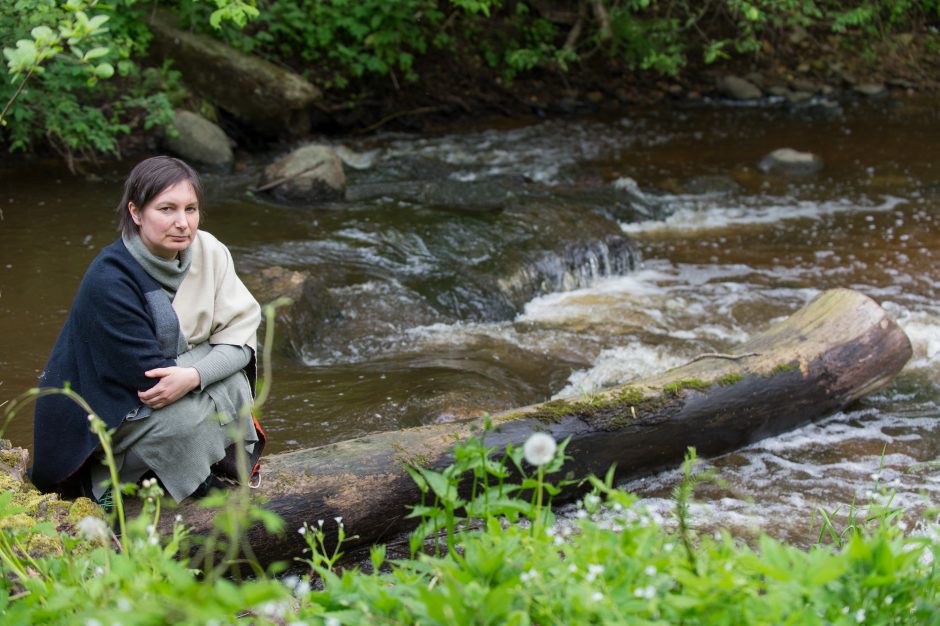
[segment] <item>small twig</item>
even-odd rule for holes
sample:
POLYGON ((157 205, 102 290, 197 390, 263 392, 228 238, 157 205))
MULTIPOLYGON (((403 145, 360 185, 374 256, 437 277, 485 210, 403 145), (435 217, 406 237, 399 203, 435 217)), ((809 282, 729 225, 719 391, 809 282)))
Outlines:
POLYGON ((595 15, 599 23, 599 39, 602 41, 607 41, 612 37, 609 16, 601 0, 592 0, 592 3, 595 15))
POLYGON ((582 1, 579 5, 579 11, 577 20, 567 36, 563 49, 570 52, 573 51, 580 36, 586 15, 586 4, 582 1))
POLYGON ((407 115, 412 115, 436 112, 437 111, 446 109, 448 107, 440 106, 429 106, 415 109, 395 112, 381 119, 377 122, 364 128, 354 131, 354 134, 365 134, 382 126, 395 118, 407 115))
POLYGON ((745 354, 736 355, 721 353, 704 353, 699 355, 688 362, 691 363, 708 358, 714 358, 732 360, 736 361, 747 357, 760 356, 760 353, 755 352, 743 353, 745 354))
POLYGON ((23 80, 14 94, 9 100, 3 110, 0 114, 0 124, 4 120, 7 113, 15 100, 16 100, 23 90, 27 82, 32 75, 35 68, 31 68, 23 80))
POLYGON ((319 161, 309 168, 300 171, 293 174, 276 179, 258 187, 248 189, 253 193, 265 191, 278 186, 284 183, 306 174, 312 172, 324 164, 324 161, 319 161))

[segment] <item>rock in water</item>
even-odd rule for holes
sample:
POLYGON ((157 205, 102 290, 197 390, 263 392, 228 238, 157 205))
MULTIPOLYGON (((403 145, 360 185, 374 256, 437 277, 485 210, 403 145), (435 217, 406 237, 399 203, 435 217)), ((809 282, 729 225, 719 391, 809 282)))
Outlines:
POLYGON ((295 137, 309 131, 310 124, 308 107, 323 94, 303 77, 263 59, 240 52, 213 38, 179 29, 168 14, 156 11, 148 23, 154 37, 149 47, 158 58, 174 60, 189 88, 202 95, 256 131, 282 137, 295 137))
POLYGON ((219 126, 192 111, 177 110, 172 126, 175 131, 176 136, 167 135, 163 141, 168 150, 188 161, 204 164, 215 167, 228 169, 233 163, 232 141, 219 126))
POLYGON ((295 203, 314 202, 343 199, 346 188, 346 179, 341 159, 331 146, 312 144, 301 147, 270 165, 264 170, 264 181, 259 190, 266 191, 278 199, 295 203))
POLYGON ((727 75, 718 80, 716 86, 719 92, 726 97, 735 100, 750 100, 762 98, 762 92, 758 87, 746 79, 731 75, 727 75))
POLYGON ((789 148, 781 148, 774 151, 762 158, 758 164, 761 170, 770 173, 799 176, 813 174, 823 168, 823 160, 816 155, 808 152, 802 152, 789 148))

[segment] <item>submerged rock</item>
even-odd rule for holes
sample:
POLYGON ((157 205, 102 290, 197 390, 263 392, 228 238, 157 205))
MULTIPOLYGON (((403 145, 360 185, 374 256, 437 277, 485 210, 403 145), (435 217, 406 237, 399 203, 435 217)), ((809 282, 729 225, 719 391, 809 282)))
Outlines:
POLYGON ((174 136, 168 133, 164 139, 164 143, 169 151, 188 161, 221 168, 229 168, 234 160, 232 148, 233 142, 219 126, 196 113, 184 110, 177 110, 171 127, 176 131, 174 136))
POLYGON ((310 144, 297 149, 268 166, 264 171, 264 180, 258 190, 267 192, 278 199, 295 203, 309 203, 339 199, 343 199, 346 189, 346 180, 342 161, 332 147, 319 144, 310 144))
POLYGON ((813 174, 823 168, 823 160, 816 155, 808 152, 802 152, 789 148, 782 148, 774 151, 762 158, 758 164, 761 170, 768 173, 799 176, 813 174))

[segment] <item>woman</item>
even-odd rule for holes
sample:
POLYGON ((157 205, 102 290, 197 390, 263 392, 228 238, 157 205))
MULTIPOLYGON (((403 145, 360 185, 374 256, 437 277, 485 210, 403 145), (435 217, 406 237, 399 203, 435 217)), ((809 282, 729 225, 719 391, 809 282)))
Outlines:
MULTIPOLYGON (((67 319, 39 381, 42 387, 69 387, 80 393, 113 432, 113 445, 121 482, 135 482, 152 471, 176 502, 216 484, 218 475, 237 476, 235 441, 244 442, 252 470, 263 445, 263 435, 250 415, 255 366, 256 334, 260 321, 260 307, 236 275, 229 250, 209 233, 199 230, 203 193, 197 172, 179 159, 161 156, 141 161, 128 176, 118 208, 121 236, 98 255, 84 275, 67 319)), ((99 440, 89 429, 87 413, 63 395, 50 395, 38 400, 35 413, 33 482, 42 490, 87 494, 89 486, 97 500, 105 494, 108 471, 101 463, 99 440)))

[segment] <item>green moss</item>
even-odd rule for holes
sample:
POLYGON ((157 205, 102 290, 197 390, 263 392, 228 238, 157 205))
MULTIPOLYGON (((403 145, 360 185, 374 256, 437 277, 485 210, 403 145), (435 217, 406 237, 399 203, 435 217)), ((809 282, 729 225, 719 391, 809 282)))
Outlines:
POLYGON ((668 394, 674 396, 678 396, 680 392, 686 389, 694 389, 700 391, 704 391, 710 388, 712 383, 698 379, 682 379, 669 384, 668 384, 663 387, 663 391, 668 394))
POLYGON ((743 375, 739 373, 730 373, 719 377, 716 381, 717 384, 723 387, 729 387, 734 385, 744 379, 743 375))
POLYGON ((778 365, 772 370, 770 375, 772 376, 797 370, 799 367, 799 362, 795 360, 788 363, 778 365))
POLYGON ((35 558, 54 556, 61 556, 64 552, 62 543, 58 537, 37 533, 30 538, 26 548, 27 552, 35 558))
POLYGON ((92 516, 107 519, 101 507, 90 499, 85 497, 79 497, 70 504, 66 520, 71 524, 76 524, 82 519, 88 516, 92 516))

